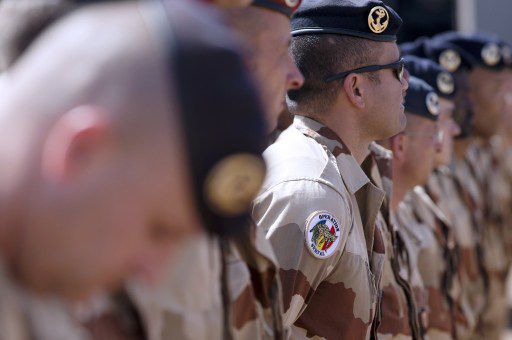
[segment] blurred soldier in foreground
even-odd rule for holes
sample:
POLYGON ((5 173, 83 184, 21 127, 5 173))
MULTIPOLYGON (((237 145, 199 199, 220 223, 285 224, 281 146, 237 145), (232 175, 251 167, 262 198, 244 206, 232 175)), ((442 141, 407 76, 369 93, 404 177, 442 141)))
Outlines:
MULTIPOLYGON (((37 338, 82 338, 86 332, 80 327, 61 328, 54 313, 38 314, 42 319, 33 318, 30 294, 59 297, 71 301, 83 300, 95 292, 120 288, 125 279, 136 277, 154 280, 170 249, 189 235, 197 234, 202 227, 218 235, 236 234, 245 228, 238 222, 247 218, 247 208, 264 175, 264 167, 259 157, 265 131, 259 104, 245 74, 240 58, 231 48, 231 39, 215 25, 203 20, 202 26, 213 35, 199 38, 188 31, 186 44, 178 44, 184 32, 171 31, 160 3, 127 3, 90 7, 70 16, 45 33, 3 79, 1 84, 0 117, 2 129, 0 195, 3 210, 0 225, 0 246, 2 261, 0 292, 0 338, 14 339, 37 338), (200 75, 224 81, 204 96, 212 95, 217 100, 206 107, 195 104, 189 93, 203 95, 194 78, 200 75), (218 111, 221 118, 251 132, 238 135, 230 124, 196 124, 211 115, 211 110, 218 111), (238 195, 225 197, 233 182, 239 183, 240 173, 248 185, 237 186, 238 195), (194 57, 200 54, 209 56, 206 62, 194 57), (222 68, 217 65, 219 60, 225 61, 222 68)), ((197 23, 181 19, 192 27, 197 27, 197 23)), ((125 339, 140 333, 119 335, 125 339)), ((116 333, 107 333, 106 338, 114 338, 116 333)))
POLYGON ((284 290, 285 326, 292 326, 293 339, 317 337, 331 339, 369 339, 377 307, 380 276, 384 254, 380 231, 375 228, 375 220, 385 195, 384 191, 372 184, 360 165, 368 155, 368 146, 376 139, 386 138, 401 131, 406 124, 402 105, 407 85, 395 40, 402 21, 395 12, 380 1, 364 1, 357 5, 350 1, 305 1, 292 19, 292 54, 305 79, 303 88, 288 93, 290 109, 295 116, 294 122, 264 153, 270 171, 261 194, 256 200, 253 215, 259 227, 266 232, 276 252, 284 290))
POLYGON ((429 238, 425 228, 415 217, 410 202, 410 192, 414 187, 425 183, 433 169, 436 150, 440 147, 441 140, 437 124, 440 110, 438 97, 433 88, 423 81, 415 77, 411 77, 409 89, 405 104, 408 122, 406 130, 390 139, 388 143, 390 149, 393 153, 393 194, 391 202, 391 207, 395 225, 399 235, 403 241, 406 251, 399 261, 403 261, 401 268, 401 275, 412 287, 421 336, 424 336, 428 328, 428 296, 419 269, 419 257, 422 245, 429 238))
POLYGON ((14 63, 15 61, 30 44, 40 31, 71 8, 71 1, 65 0, 34 0, 30 1, 8 0, 4 0, 0 2, 0 70, 4 70, 14 63))
MULTIPOLYGON (((204 235, 181 245, 179 258, 163 284, 153 291, 151 287, 136 286, 131 289, 132 294, 146 317, 148 333, 151 339, 219 339, 224 338, 245 339, 280 339, 285 336, 281 320, 282 308, 280 285, 272 249, 263 232, 254 228, 252 224, 246 235, 230 240, 204 235)), ((246 59, 262 94, 269 132, 275 128, 278 114, 284 107, 285 95, 288 90, 299 88, 303 82, 302 76, 293 62, 288 51, 290 39, 290 16, 301 1, 256 1, 246 8, 230 8, 222 11, 227 21, 243 41, 246 49, 246 59)), ((241 127, 233 127, 243 134, 248 132, 241 127)), ((169 12, 171 22, 177 15, 169 12)), ((212 119, 219 119, 214 115, 212 119)))

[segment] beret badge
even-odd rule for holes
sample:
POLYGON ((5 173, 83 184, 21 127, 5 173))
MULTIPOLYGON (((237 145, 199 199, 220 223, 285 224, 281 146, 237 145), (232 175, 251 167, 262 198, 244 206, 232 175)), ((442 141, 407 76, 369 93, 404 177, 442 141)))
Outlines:
POLYGON ((501 50, 503 59, 506 65, 510 66, 511 64, 512 66, 512 50, 509 46, 505 45, 506 46, 503 46, 501 50))
POLYGON ((215 165, 208 175, 204 188, 205 195, 208 203, 213 210, 224 216, 230 217, 240 215, 249 208, 253 199, 255 198, 263 182, 265 174, 265 166, 263 160, 254 155, 246 153, 240 153, 228 156, 215 165))
POLYGON ((486 65, 490 66, 494 66, 498 64, 500 61, 501 57, 501 53, 500 49, 498 45, 494 43, 490 43, 483 46, 481 54, 482 58, 486 65))
POLYGON ((458 69, 461 64, 461 58, 458 52, 455 51, 451 49, 447 49, 440 54, 439 59, 439 64, 449 71, 450 72, 454 72, 458 69))
POLYGON ((428 110, 432 115, 437 116, 438 116, 440 112, 439 97, 435 92, 430 92, 426 97, 426 105, 428 110))
POLYGON ((299 3, 299 0, 285 0, 285 4, 289 7, 292 8, 296 7, 299 3))
POLYGON ((373 33, 380 34, 384 32, 388 26, 389 22, 389 14, 386 8, 381 6, 377 6, 372 8, 369 14, 368 19, 368 24, 370 29, 373 33))
POLYGON ((441 93, 446 94, 444 95, 449 95, 453 93, 455 89, 455 86, 453 77, 450 73, 446 72, 442 72, 438 75, 437 80, 437 86, 441 93))

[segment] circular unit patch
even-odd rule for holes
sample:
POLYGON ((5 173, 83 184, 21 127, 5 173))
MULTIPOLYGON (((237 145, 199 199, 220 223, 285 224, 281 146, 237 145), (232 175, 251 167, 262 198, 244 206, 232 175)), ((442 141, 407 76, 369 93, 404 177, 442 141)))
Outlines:
POLYGON ((335 251, 340 243, 341 229, 337 220, 333 215, 326 211, 316 211, 306 220, 305 239, 306 246, 312 255, 320 259, 325 259, 331 256, 335 251))

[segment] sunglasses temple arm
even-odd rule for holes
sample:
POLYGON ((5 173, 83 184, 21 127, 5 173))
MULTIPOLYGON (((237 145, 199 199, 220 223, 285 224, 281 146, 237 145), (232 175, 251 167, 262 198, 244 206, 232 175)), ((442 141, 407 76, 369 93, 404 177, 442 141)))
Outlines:
POLYGON ((345 72, 337 74, 324 78, 326 79, 323 80, 327 83, 340 79, 341 79, 347 76, 348 74, 345 72))

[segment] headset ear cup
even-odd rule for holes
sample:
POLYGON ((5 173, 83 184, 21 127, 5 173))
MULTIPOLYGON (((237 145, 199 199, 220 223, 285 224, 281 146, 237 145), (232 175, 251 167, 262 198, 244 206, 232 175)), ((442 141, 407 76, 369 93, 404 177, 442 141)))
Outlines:
POLYGON ((196 202, 205 226, 212 233, 224 236, 233 235, 244 231, 248 224, 250 204, 260 187, 266 170, 261 155, 266 145, 266 129, 263 110, 259 99, 258 92, 249 75, 242 57, 238 51, 236 42, 229 32, 212 20, 210 11, 205 13, 201 5, 197 4, 192 5, 168 1, 166 7, 171 24, 172 35, 169 52, 169 63, 172 70, 172 79, 181 111, 181 120, 188 154, 189 168, 192 175, 196 202), (246 186, 241 192, 229 189, 241 183, 246 186))

